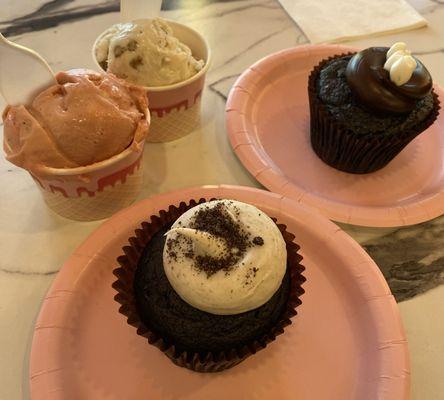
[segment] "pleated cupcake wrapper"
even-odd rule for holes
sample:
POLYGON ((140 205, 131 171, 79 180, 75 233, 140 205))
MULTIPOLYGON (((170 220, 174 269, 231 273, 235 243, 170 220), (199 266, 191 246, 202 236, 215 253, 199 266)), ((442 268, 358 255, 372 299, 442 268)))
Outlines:
POLYGON ((312 71, 309 77, 308 88, 310 111, 310 132, 312 148, 319 157, 327 164, 337 169, 351 173, 362 174, 376 171, 384 167, 395 157, 417 136, 433 124, 439 114, 440 104, 438 97, 433 90, 434 108, 426 119, 401 133, 396 135, 375 135, 369 134, 360 136, 353 133, 334 118, 319 98, 316 89, 316 84, 321 70, 325 64, 334 59, 354 54, 349 53, 331 57, 320 62, 312 71))
POLYGON ((263 349, 279 335, 283 333, 285 328, 291 324, 291 318, 297 314, 296 309, 302 302, 299 298, 305 291, 301 286, 306 280, 302 274, 305 269, 300 263, 302 256, 298 254, 299 246, 293 242, 295 236, 286 231, 286 226, 276 223, 286 243, 287 251, 287 266, 290 270, 290 293, 286 308, 276 325, 266 334, 240 348, 234 348, 229 351, 216 353, 212 352, 202 353, 179 351, 175 345, 142 322, 137 312, 134 288, 134 277, 138 262, 146 245, 156 233, 165 226, 174 222, 185 212, 196 205, 208 201, 202 197, 199 201, 192 200, 187 204, 181 201, 180 206, 170 205, 167 211, 162 209, 158 215, 151 216, 149 221, 143 222, 139 228, 135 230, 135 236, 129 238, 129 244, 123 247, 124 254, 116 259, 121 266, 112 271, 118 279, 112 285, 118 292, 114 299, 122 305, 118 311, 127 317, 127 323, 135 327, 138 334, 146 338, 150 344, 154 345, 179 366, 200 372, 217 372, 233 367, 252 355, 263 349))

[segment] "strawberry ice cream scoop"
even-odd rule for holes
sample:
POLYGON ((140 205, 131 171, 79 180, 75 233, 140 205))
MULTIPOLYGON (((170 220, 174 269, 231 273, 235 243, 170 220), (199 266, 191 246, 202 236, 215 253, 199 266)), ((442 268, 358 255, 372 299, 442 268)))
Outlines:
POLYGON ((58 84, 50 87, 39 94, 29 106, 8 106, 3 113, 4 129, 4 150, 9 161, 30 171, 37 171, 45 167, 62 168, 71 168, 90 165, 107 159, 120 153, 128 147, 142 142, 148 131, 147 113, 148 114, 146 93, 144 89, 127 83, 110 74, 100 74, 93 71, 77 69, 58 73, 56 77, 58 84))

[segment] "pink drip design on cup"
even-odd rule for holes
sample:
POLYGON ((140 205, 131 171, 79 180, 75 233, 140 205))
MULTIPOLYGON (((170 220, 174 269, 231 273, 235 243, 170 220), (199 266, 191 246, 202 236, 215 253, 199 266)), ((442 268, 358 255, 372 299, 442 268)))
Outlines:
POLYGON ((81 186, 75 187, 75 189, 63 187, 55 184, 49 183, 50 182, 38 177, 31 173, 32 177, 41 188, 54 194, 59 193, 67 198, 72 197, 80 197, 84 194, 86 194, 90 197, 94 197, 98 192, 103 192, 106 187, 114 187, 119 182, 125 184, 128 176, 133 175, 135 171, 139 169, 141 165, 142 157, 141 154, 136 161, 130 165, 120 170, 90 182, 91 183, 90 187, 81 186), (96 189, 91 189, 91 185, 96 186, 96 189))
POLYGON ((151 114, 161 118, 165 116, 165 114, 169 114, 172 110, 181 111, 182 106, 184 110, 188 110, 191 106, 193 106, 200 101, 202 94, 202 90, 201 88, 194 96, 194 100, 191 105, 190 107, 189 103, 189 99, 186 99, 170 106, 158 108, 155 108, 151 107, 150 110, 151 114))
POLYGON ((99 192, 103 192, 108 187, 114 187, 119 182, 122 184, 126 183, 128 176, 133 175, 141 166, 143 147, 137 151, 127 149, 122 153, 107 160, 85 167, 66 169, 46 168, 45 173, 41 175, 31 172, 30 173, 33 178, 43 190, 54 193, 59 192, 65 197, 70 198, 80 197, 84 192, 91 197, 99 192))
MULTIPOLYGON (((82 167, 72 168, 56 168, 44 167, 28 171, 40 190, 47 205, 54 211, 60 215, 70 219, 86 221, 102 219, 110 216, 119 210, 130 205, 141 191, 143 183, 143 155, 145 136, 134 142, 122 152, 106 160, 82 167)), ((147 121, 150 125, 150 116, 147 111, 147 121)))

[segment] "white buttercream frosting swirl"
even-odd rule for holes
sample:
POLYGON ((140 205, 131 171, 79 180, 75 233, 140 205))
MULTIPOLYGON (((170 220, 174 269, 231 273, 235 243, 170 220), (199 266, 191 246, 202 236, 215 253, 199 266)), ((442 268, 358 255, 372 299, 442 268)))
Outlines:
POLYGON ((388 51, 386 57, 386 61, 384 65, 384 69, 388 71, 390 75, 390 80, 398 86, 400 86, 406 83, 410 80, 415 69, 417 65, 416 60, 411 56, 411 52, 406 48, 406 44, 403 42, 396 42, 388 51))
POLYGON ((167 236, 163 254, 164 269, 171 285, 181 298, 194 307, 207 312, 220 315, 237 314, 258 308, 269 300, 281 285, 286 269, 287 252, 285 242, 276 224, 263 212, 251 205, 232 200, 217 200, 198 205, 187 211, 174 223, 167 236), (214 223, 209 224, 208 229, 200 222, 203 215, 207 222, 212 220, 215 211, 214 223), (218 228, 222 224, 221 232, 226 231, 225 224, 233 233, 229 236, 218 233, 218 228))

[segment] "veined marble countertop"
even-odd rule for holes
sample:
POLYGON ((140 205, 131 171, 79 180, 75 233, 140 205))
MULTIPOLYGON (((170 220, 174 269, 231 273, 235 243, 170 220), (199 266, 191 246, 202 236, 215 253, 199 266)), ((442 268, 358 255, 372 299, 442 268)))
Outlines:
MULTIPOLYGON (((307 43, 305 36, 275 0, 247 0, 221 1, 165 0, 162 16, 189 24, 206 36, 213 50, 214 58, 203 97, 203 119, 201 128, 184 138, 168 144, 147 144, 145 152, 145 188, 140 198, 163 192, 194 185, 223 183, 254 186, 260 186, 242 166, 230 148, 225 132, 224 111, 226 96, 233 82, 243 70, 263 56, 281 49, 307 43)), ((52 213, 45 205, 28 174, 0 158, 0 176, 2 188, 0 195, 0 377, 0 399, 11 400, 28 399, 28 358, 34 322, 42 300, 55 275, 70 254, 101 222, 84 223, 67 220, 52 213)), ((399 303, 409 342, 412 365, 412 400, 444 400, 444 377, 441 369, 444 363, 444 286, 437 286, 444 282, 444 217, 428 223, 398 230, 366 229, 348 226, 342 227, 364 245, 384 272, 398 300, 410 299, 399 303)), ((91 45, 98 34, 118 20, 118 1, 112 0, 1 0, 0 30, 12 40, 35 49, 49 61, 55 71, 78 67, 94 67, 91 57, 91 45)), ((415 54, 419 55, 438 84, 444 86, 444 3, 439 0, 411 0, 411 4, 429 21, 429 27, 400 34, 349 42, 354 46, 389 45, 398 40, 406 41, 415 54)), ((0 108, 6 105, 0 100, 0 108)))

